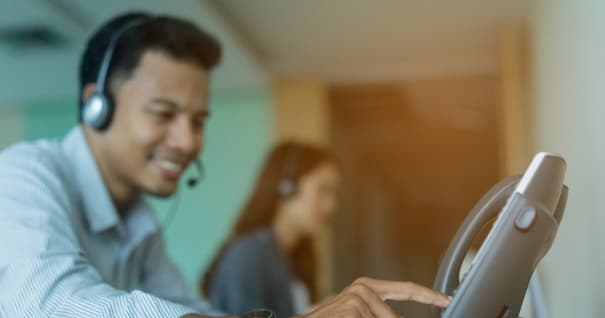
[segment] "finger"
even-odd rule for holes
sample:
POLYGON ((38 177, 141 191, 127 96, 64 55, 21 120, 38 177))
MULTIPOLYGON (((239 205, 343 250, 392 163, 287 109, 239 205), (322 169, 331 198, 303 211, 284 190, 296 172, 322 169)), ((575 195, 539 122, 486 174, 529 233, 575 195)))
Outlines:
POLYGON ((354 294, 350 295, 348 295, 345 299, 345 301, 350 307, 353 311, 358 313, 360 314, 362 318, 372 318, 374 317, 370 308, 367 303, 361 296, 354 294))
POLYGON ((318 308, 307 315, 310 317, 347 317, 370 318, 374 317, 370 309, 365 301, 361 297, 354 293, 345 290, 332 301, 318 308))
POLYGON ((361 278, 357 279, 370 288, 383 300, 391 300, 406 301, 410 300, 416 302, 434 305, 441 307, 447 307, 450 302, 450 298, 446 295, 435 291, 429 288, 410 282, 401 282, 377 280, 369 278, 361 278))
POLYGON ((387 304, 376 294, 374 290, 359 281, 358 280, 347 289, 347 292, 353 293, 357 295, 364 300, 373 315, 372 317, 389 318, 398 318, 399 316, 393 311, 391 307, 387 304))

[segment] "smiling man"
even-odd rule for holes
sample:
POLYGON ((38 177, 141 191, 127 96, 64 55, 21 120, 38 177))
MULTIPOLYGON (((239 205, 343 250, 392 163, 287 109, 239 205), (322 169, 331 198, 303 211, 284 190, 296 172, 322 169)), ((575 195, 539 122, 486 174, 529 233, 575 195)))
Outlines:
MULTIPOLYGON (((175 194, 184 169, 196 160, 203 146, 203 128, 208 115, 208 74, 220 59, 220 46, 214 38, 188 22, 169 17, 132 13, 116 17, 101 27, 89 40, 80 64, 80 122, 61 140, 45 140, 18 144, 0 153, 0 286, 0 317, 197 317, 221 313, 210 308, 205 301, 187 298, 184 279, 165 253, 160 229, 142 195, 146 193, 164 197, 175 194)), ((415 284, 361 279, 306 317, 397 317, 385 303, 384 299, 411 300, 442 306, 448 305, 447 297, 415 284)), ((258 312, 256 317, 270 312, 258 312)))
MULTIPOLYGON (((196 158, 202 147, 202 130, 209 113, 207 106, 207 91, 208 75, 204 70, 188 62, 173 59, 169 53, 156 50, 149 50, 141 55, 138 67, 129 74, 118 75, 113 85, 116 97, 115 101, 117 105, 128 105, 124 107, 116 107, 114 120, 106 131, 100 133, 84 125, 84 133, 114 201, 120 207, 125 207, 139 192, 143 191, 162 196, 170 195, 176 191, 179 179, 186 166, 196 158)), ((87 83, 84 88, 84 98, 90 98, 97 86, 93 83, 87 83)))

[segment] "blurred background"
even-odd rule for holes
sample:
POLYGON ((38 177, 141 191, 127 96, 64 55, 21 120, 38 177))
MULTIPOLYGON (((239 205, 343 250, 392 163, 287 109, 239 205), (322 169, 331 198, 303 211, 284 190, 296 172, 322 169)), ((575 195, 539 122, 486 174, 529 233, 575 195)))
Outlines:
MULTIPOLYGON (((604 213, 605 205, 605 106, 605 2, 597 0, 463 0, 457 1, 433 0, 318 0, 296 1, 262 0, 104 0, 4 0, 0 2, 0 149, 17 141, 62 136, 77 122, 77 67, 87 36, 108 18, 127 10, 145 10, 190 19, 219 38, 225 51, 222 65, 212 74, 211 116, 203 158, 207 172, 203 183, 195 189, 182 188, 177 214, 171 215, 174 199, 152 201, 165 228, 169 252, 188 280, 192 294, 197 294, 196 281, 226 234, 244 200, 266 151, 277 141, 294 137, 332 148, 342 162, 344 177, 342 204, 332 228, 318 244, 321 259, 321 285, 324 295, 338 291, 360 275, 432 284, 440 258, 467 212, 488 188, 505 176, 522 173, 536 151, 556 152, 567 158, 570 193, 567 210, 555 244, 538 269, 551 317, 605 317, 605 254, 604 213)), ((410 317, 429 317, 426 307, 406 303, 400 310, 410 317)))

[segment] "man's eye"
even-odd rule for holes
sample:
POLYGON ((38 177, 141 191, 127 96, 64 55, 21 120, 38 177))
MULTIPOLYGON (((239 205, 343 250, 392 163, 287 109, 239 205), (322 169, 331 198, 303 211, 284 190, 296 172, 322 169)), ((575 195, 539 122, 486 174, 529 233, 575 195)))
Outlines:
POLYGON ((164 119, 169 119, 173 117, 174 116, 173 112, 164 110, 152 110, 151 113, 155 116, 164 119))
POLYGON ((200 129, 204 128, 205 126, 205 120, 203 119, 199 120, 195 120, 194 122, 194 126, 200 129))

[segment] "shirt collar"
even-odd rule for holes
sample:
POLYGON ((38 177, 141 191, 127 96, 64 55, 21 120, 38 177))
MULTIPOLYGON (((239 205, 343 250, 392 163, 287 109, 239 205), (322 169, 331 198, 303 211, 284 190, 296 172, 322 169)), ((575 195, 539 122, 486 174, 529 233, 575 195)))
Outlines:
MULTIPOLYGON (((72 172, 82 201, 82 207, 88 223, 89 230, 95 233, 102 232, 111 228, 118 228, 120 224, 120 216, 113 202, 100 172, 100 170, 92 154, 81 126, 79 125, 71 130, 63 140, 62 145, 67 160, 69 161, 68 166, 72 172)), ((126 214, 128 218, 135 217, 136 222, 145 225, 140 229, 147 233, 156 231, 158 226, 149 209, 141 195, 126 214)), ((127 220, 129 224, 131 220, 127 220)))

